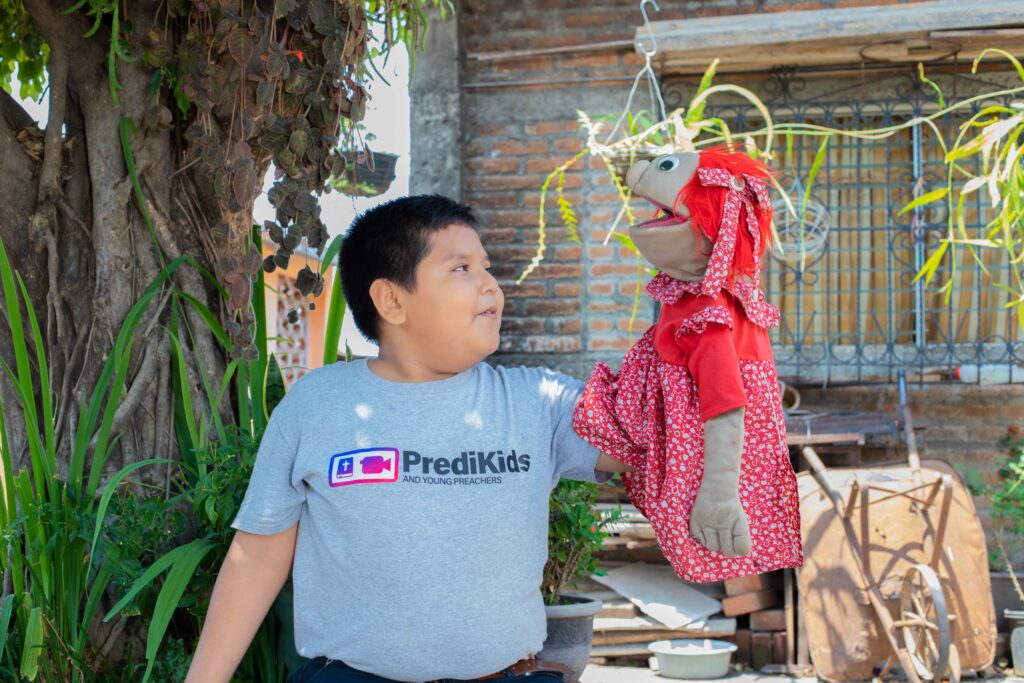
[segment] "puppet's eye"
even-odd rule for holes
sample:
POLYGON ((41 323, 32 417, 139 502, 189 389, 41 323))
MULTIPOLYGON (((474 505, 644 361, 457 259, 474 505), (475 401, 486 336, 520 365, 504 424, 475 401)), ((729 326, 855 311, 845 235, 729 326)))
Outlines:
POLYGON ((679 162, 678 158, 671 156, 667 156, 656 162, 657 167, 660 171, 669 172, 673 170, 678 166, 679 162))

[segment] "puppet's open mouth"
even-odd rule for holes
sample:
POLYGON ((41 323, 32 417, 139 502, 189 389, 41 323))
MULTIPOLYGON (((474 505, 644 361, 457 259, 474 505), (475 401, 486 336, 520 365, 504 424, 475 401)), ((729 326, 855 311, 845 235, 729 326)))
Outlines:
POLYGON ((689 216, 681 216, 669 211, 663 207, 657 206, 658 210, 653 219, 639 223, 633 227, 640 229, 680 223, 685 223, 689 221, 689 216))

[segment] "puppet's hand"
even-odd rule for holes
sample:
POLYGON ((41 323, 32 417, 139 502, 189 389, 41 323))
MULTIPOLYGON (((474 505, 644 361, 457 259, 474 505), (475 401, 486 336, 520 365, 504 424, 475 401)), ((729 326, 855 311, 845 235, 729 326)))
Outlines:
POLYGON ((689 520, 689 530, 697 541, 712 551, 720 551, 730 558, 750 554, 751 542, 748 520, 739 499, 738 488, 744 433, 744 409, 739 408, 715 417, 705 423, 705 439, 704 472, 689 520))

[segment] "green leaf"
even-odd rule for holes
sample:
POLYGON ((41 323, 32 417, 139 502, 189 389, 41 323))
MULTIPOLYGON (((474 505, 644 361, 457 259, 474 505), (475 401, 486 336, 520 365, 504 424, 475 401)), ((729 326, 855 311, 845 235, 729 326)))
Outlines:
POLYGON ((943 198, 948 194, 948 188, 939 188, 916 198, 907 204, 900 210, 898 215, 902 215, 907 212, 921 206, 943 198))
MULTIPOLYGON (((694 97, 696 101, 711 85, 719 62, 719 58, 715 58, 706 70, 702 77, 697 92, 694 97)), ((691 104, 683 122, 688 125, 702 120, 706 102, 706 99, 700 99, 695 107, 691 104)))
POLYGON ((148 631, 146 655, 147 659, 147 667, 142 683, 148 682, 157 657, 159 648, 173 614, 199 563, 217 544, 205 539, 198 539, 183 547, 185 551, 179 555, 170 571, 158 596, 148 631))
POLYGON ((38 660, 43 648, 43 634, 42 607, 38 606, 31 609, 27 623, 24 638, 23 648, 20 666, 20 675, 30 681, 35 680, 39 670, 38 660))

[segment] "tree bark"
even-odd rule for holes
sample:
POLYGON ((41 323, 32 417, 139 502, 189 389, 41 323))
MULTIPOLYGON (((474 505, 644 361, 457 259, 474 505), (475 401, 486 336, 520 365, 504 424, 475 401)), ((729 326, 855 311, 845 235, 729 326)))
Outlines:
MULTIPOLYGON (((112 102, 106 69, 105 40, 82 38, 89 27, 82 13, 62 14, 60 2, 27 0, 25 4, 50 48, 49 122, 43 133, 12 97, 0 91, 0 192, 5 198, 5 216, 0 232, 13 268, 21 274, 42 329, 57 417, 59 476, 65 476, 81 410, 92 394, 127 313, 166 263, 185 253, 212 272, 216 242, 209 227, 225 221, 216 202, 200 199, 196 187, 208 182, 193 169, 180 170, 185 151, 179 147, 179 130, 142 127, 151 72, 141 59, 132 62, 116 61, 117 77, 122 86, 118 105, 112 102), (144 198, 154 223, 152 234, 135 202, 118 128, 124 116, 132 119, 139 128, 130 141, 144 198)), ((122 435, 106 467, 109 472, 143 458, 176 456, 167 332, 172 297, 162 292, 149 307, 132 343, 132 358, 124 387, 114 387, 120 396, 114 431, 122 435)), ((190 333, 178 335, 187 356, 191 395, 198 411, 209 412, 200 377, 223 378, 227 355, 200 317, 186 307, 190 333)), ((9 378, 0 373, 0 390, 13 453, 27 453, 25 428, 9 378)), ((172 283, 218 313, 222 308, 221 296, 187 264, 179 269, 172 283)), ((131 3, 132 19, 138 26, 150 26, 158 3, 131 3)), ((167 487, 168 471, 164 468, 143 469, 135 479, 167 487)), ((13 367, 10 331, 1 320, 0 355, 13 367)), ((229 418, 229 401, 215 408, 229 418)), ((231 218, 251 222, 251 214, 231 218)))

